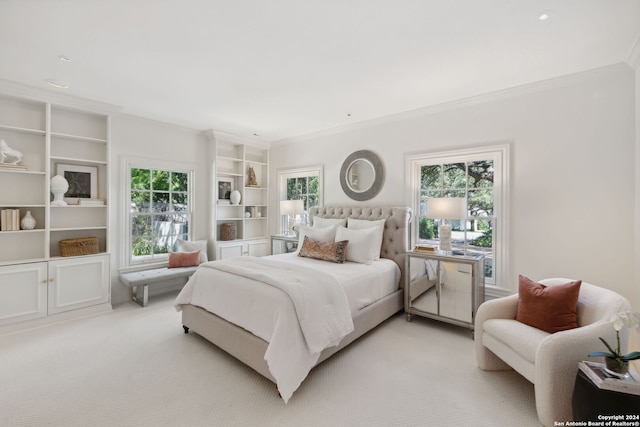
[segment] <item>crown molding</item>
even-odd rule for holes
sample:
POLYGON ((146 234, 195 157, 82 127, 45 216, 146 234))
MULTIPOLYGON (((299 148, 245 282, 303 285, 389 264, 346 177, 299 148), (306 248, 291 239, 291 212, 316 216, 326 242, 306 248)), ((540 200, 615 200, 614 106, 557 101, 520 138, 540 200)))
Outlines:
POLYGON ((271 147, 271 143, 260 140, 257 140, 228 133, 214 130, 215 129, 209 129, 202 132, 210 142, 224 142, 237 144, 241 144, 253 146, 265 149, 269 149, 271 147))
POLYGON ((60 93, 35 87, 20 84, 12 81, 0 79, 0 92, 6 95, 10 96, 30 99, 34 101, 47 102, 71 108, 81 109, 98 113, 107 114, 114 114, 121 111, 122 107, 110 104, 60 93))
POLYGON ((509 99, 525 95, 589 81, 596 79, 616 71, 628 70, 630 65, 622 62, 597 68, 513 87, 471 97, 416 109, 389 115, 329 129, 293 137, 290 137, 270 142, 272 146, 284 145, 308 141, 318 138, 367 128, 441 113, 509 99))

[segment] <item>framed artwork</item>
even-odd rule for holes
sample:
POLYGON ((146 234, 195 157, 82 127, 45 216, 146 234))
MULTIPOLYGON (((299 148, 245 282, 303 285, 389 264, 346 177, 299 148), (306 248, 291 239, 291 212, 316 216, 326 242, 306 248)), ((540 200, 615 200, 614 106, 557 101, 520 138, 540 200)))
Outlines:
POLYGON ((218 204, 230 204, 230 195, 234 188, 234 182, 232 178, 218 178, 217 183, 217 196, 218 204))
POLYGON ((90 199, 97 199, 97 167, 89 166, 65 164, 57 164, 57 174, 63 177, 67 180, 69 187, 67 191, 64 195, 64 200, 69 204, 78 204, 79 199, 83 198, 90 199))

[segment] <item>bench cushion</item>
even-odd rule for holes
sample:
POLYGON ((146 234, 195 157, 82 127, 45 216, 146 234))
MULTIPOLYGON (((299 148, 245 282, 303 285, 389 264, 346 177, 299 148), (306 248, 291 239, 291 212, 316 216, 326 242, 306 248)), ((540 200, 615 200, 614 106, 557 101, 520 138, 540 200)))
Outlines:
POLYGON ((190 276, 196 271, 197 267, 193 266, 192 267, 168 268, 161 268, 120 274, 120 278, 123 283, 128 286, 137 286, 177 278, 190 276))

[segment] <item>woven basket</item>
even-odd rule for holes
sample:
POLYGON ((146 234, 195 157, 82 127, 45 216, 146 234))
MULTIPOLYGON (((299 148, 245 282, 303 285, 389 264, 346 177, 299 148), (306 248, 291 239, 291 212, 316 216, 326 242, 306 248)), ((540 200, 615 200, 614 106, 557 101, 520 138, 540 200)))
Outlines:
POLYGON ((232 240, 236 239, 236 224, 234 223, 225 223, 221 225, 221 227, 220 240, 225 241, 232 240))
POLYGON ((98 245, 98 238, 94 237, 84 237, 86 238, 81 238, 61 240, 59 243, 62 256, 76 256, 94 254, 98 253, 99 250, 98 245))

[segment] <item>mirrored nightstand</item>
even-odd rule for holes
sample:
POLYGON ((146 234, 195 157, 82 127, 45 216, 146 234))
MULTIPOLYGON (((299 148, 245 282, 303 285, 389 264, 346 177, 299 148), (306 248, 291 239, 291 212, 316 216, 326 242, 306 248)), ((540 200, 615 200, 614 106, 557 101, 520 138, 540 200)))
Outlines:
POLYGON ((298 236, 292 235, 271 235, 271 254, 273 255, 294 252, 297 250, 298 242, 298 236))

